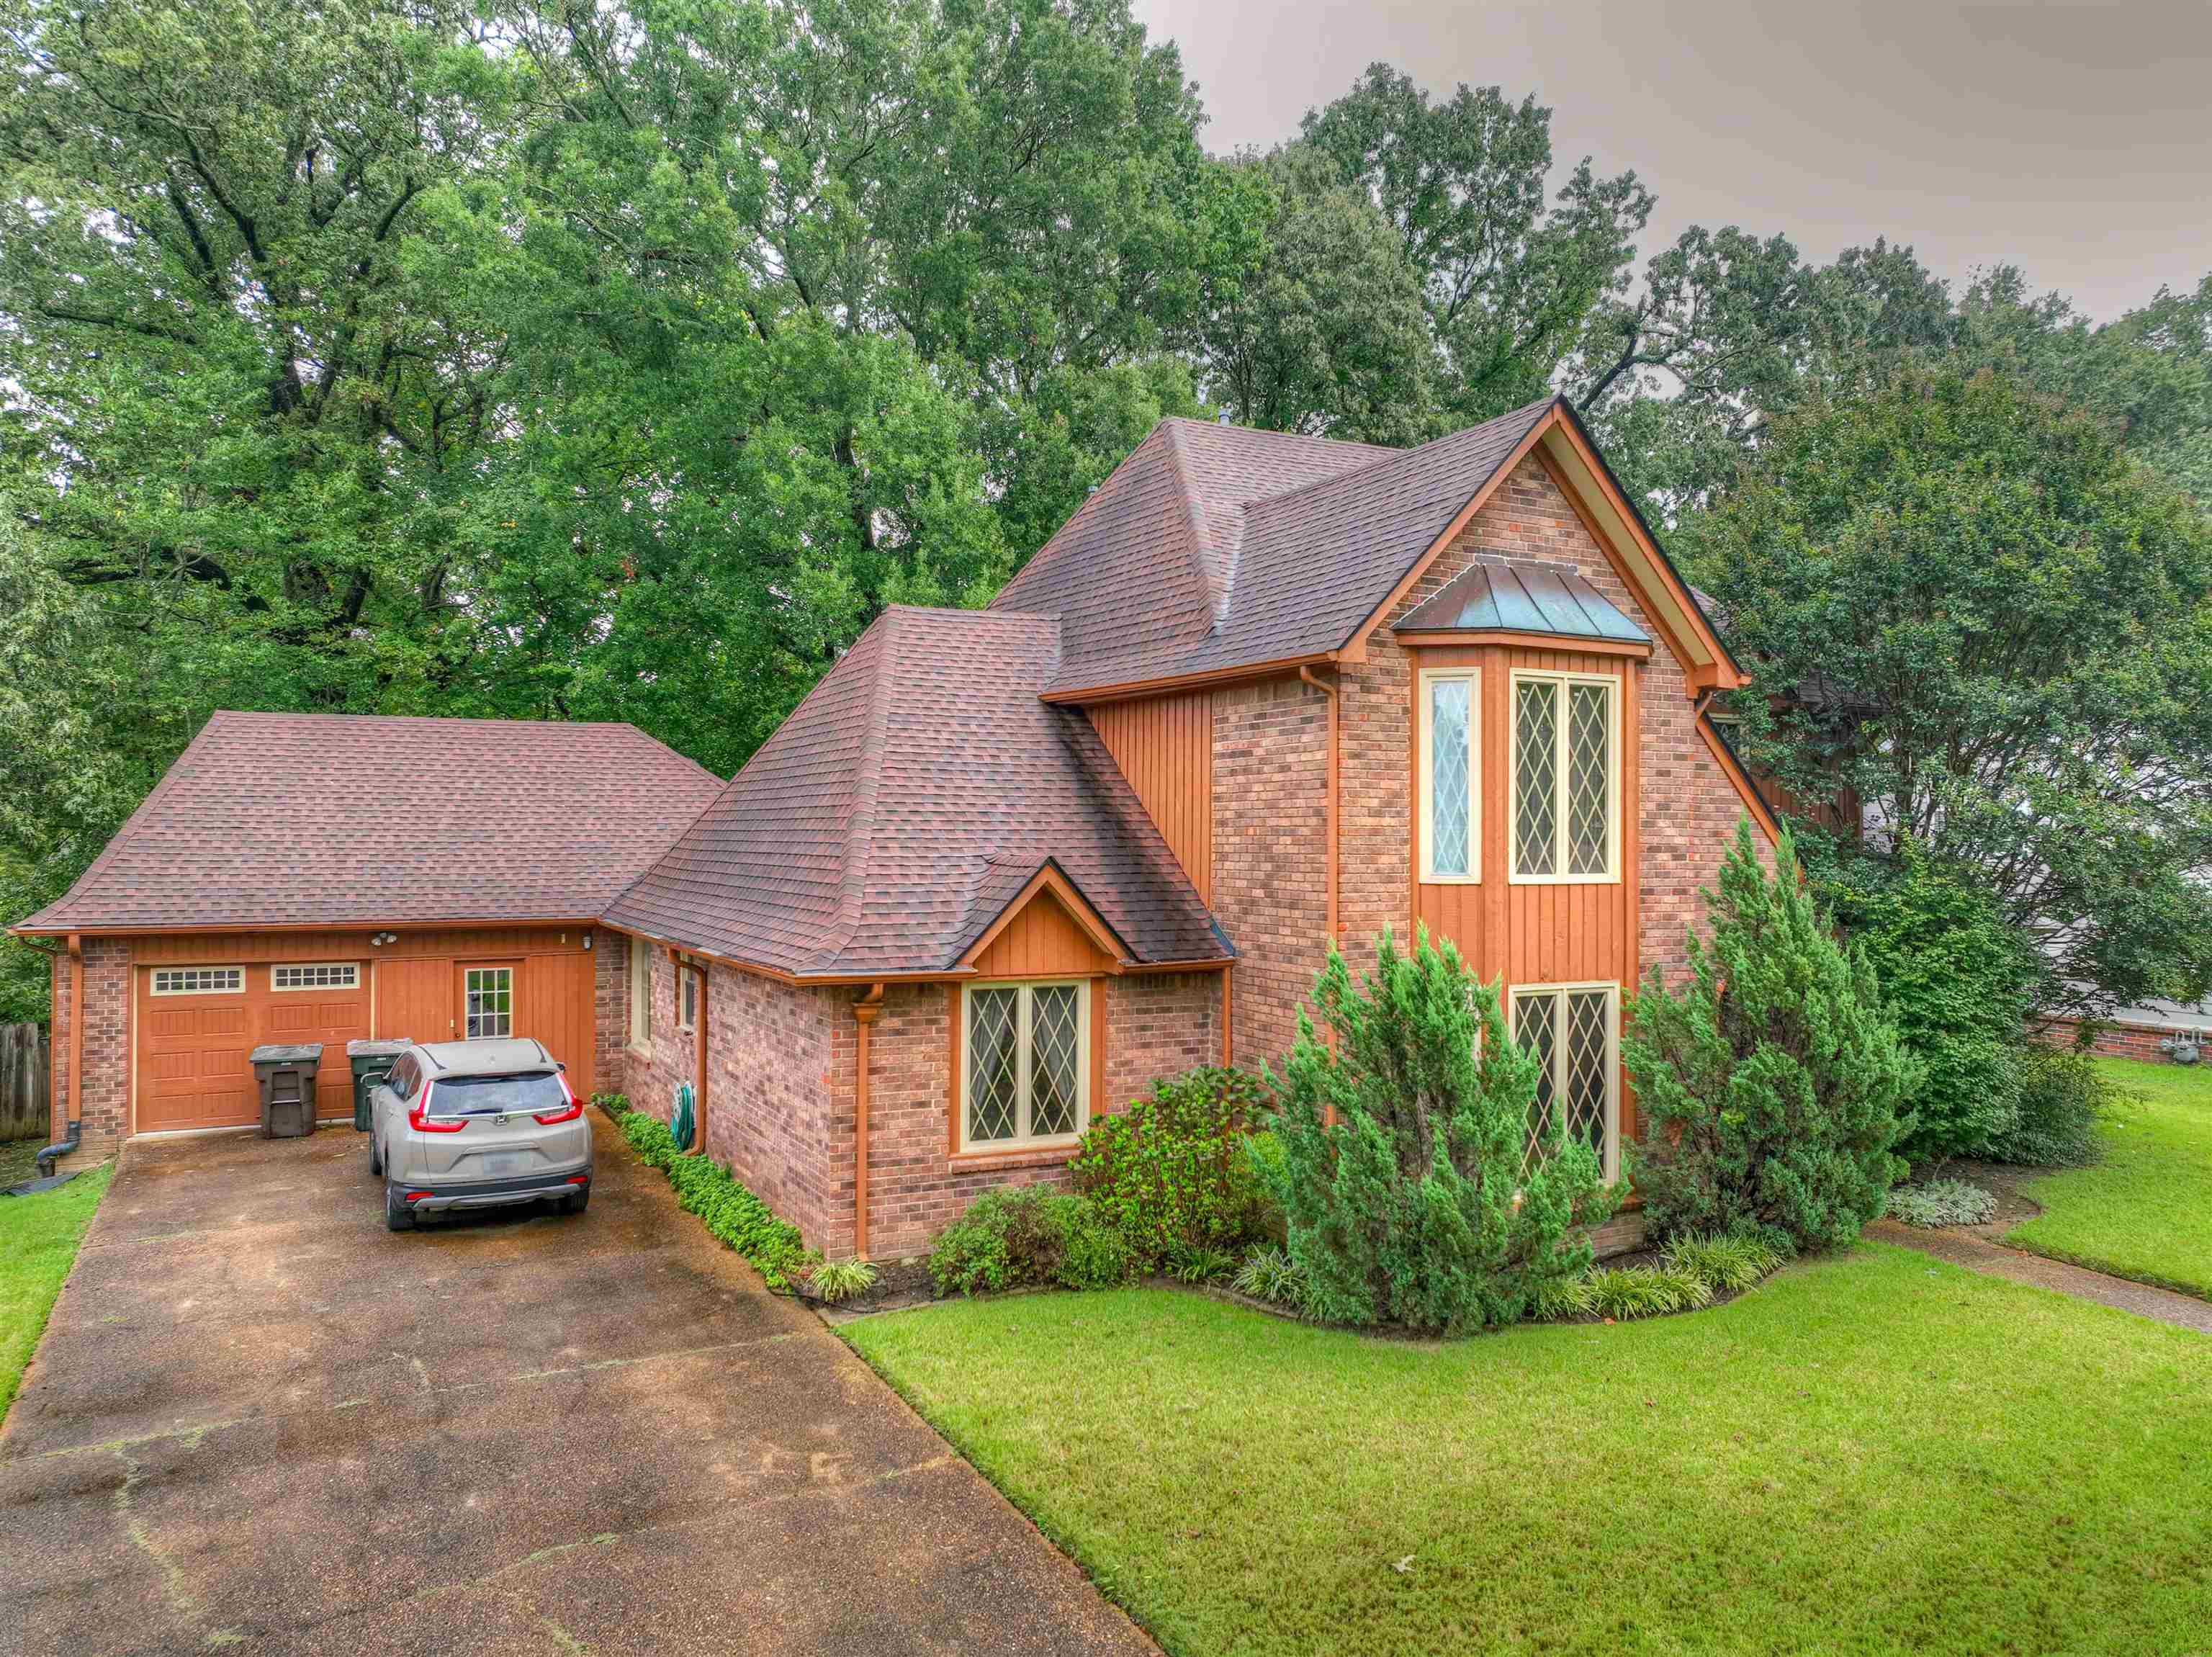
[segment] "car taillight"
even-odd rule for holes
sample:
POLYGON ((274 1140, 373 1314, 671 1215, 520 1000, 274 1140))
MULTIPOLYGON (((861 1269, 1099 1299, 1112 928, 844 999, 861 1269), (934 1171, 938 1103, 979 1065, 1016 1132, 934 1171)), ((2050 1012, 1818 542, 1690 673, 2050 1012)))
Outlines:
POLYGON ((583 1104, 575 1096, 563 1076, 559 1079, 568 1102, 564 1106, 550 1112, 534 1113, 533 1119, 540 1124, 554 1125, 574 1120, 582 1114, 583 1104))
POLYGON ((427 1112, 435 1087, 426 1088, 420 1104, 408 1112, 407 1121, 410 1128, 417 1131, 431 1133, 459 1132, 467 1124, 465 1118, 432 1118, 427 1112))

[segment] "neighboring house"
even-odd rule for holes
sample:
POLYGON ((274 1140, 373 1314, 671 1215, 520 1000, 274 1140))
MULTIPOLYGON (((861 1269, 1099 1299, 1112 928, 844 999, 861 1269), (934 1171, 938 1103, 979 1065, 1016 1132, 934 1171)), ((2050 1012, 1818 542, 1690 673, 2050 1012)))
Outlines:
MULTIPOLYGON (((1740 817, 1774 823, 1705 715, 1743 677, 1565 403, 1553 399, 1407 452, 1170 419, 1157 428, 983 612, 893 607, 876 621, 727 787, 658 785, 665 813, 631 832, 596 907, 557 917, 592 929, 599 1022, 589 1075, 659 1114, 690 1084, 709 1150, 830 1255, 911 1255, 986 1187, 1058 1179, 1089 1118, 1196 1063, 1279 1059, 1332 937, 1358 966, 1383 928, 1453 938, 1478 973, 1504 982, 1515 1027, 1546 1059, 1541 1132, 1586 1135, 1615 1172, 1635 1114, 1617 1063, 1620 997, 1647 969, 1672 967, 1740 817)), ((86 1087, 121 1100, 134 1068, 120 1014, 160 963, 219 969, 235 959, 141 914, 100 948, 86 1025, 118 1033, 87 1052, 86 1087)), ((281 849, 205 848, 161 801, 149 800, 185 866, 204 856, 232 869, 223 926, 283 925, 289 911, 252 920, 255 867, 281 849)), ((403 861, 410 893, 437 876, 413 836, 420 800, 350 842, 362 858, 403 861)), ((311 886, 317 869, 348 892, 347 923, 371 924, 372 873, 332 867, 333 839, 278 888, 311 886)), ((97 864, 70 897, 18 929, 90 936, 85 906, 113 881, 97 864)), ((427 911, 383 918, 398 943, 363 947, 373 996, 398 947, 429 950, 427 911)), ((470 801, 483 855, 514 866, 530 849, 501 846, 491 795, 470 801)), ((146 1132, 159 1067, 139 1061, 139 1102, 115 1110, 115 1126, 146 1132)), ((573 804, 534 777, 514 784, 511 812, 573 804)), ((435 773, 437 735, 427 721, 401 763, 435 773)), ((517 745, 544 752, 569 727, 512 726, 517 745)), ((608 764, 599 781, 629 798, 645 785, 608 764)), ((404 1020, 380 997, 371 1015, 386 1034, 404 1020)))

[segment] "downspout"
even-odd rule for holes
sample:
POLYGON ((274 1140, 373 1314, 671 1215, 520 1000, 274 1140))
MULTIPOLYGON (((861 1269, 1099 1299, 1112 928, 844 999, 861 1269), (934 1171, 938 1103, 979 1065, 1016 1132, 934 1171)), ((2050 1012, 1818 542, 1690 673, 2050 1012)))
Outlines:
POLYGON ((856 1050, 854 1249, 854 1258, 866 1259, 868 1250, 868 1192, 870 1117, 870 1065, 872 1026, 882 1011, 884 984, 875 982, 853 1008, 856 1026, 856 1050))

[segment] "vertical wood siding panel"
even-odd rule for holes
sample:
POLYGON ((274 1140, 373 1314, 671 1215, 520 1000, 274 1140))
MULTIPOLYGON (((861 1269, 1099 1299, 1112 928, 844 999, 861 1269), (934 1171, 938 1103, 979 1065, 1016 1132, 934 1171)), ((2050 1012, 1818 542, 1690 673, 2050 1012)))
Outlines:
POLYGON ((1197 692, 1106 704, 1087 710, 1093 726, 1202 899, 1211 902, 1212 812, 1212 692, 1197 692))

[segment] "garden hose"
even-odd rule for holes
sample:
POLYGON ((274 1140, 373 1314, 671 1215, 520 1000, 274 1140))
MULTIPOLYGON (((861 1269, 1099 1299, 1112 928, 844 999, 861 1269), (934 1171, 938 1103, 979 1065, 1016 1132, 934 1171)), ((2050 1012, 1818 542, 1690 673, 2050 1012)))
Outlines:
POLYGON ((678 1153, 688 1152, 691 1148, 695 1132, 695 1095, 690 1083, 680 1083, 677 1088, 669 1130, 678 1153))

